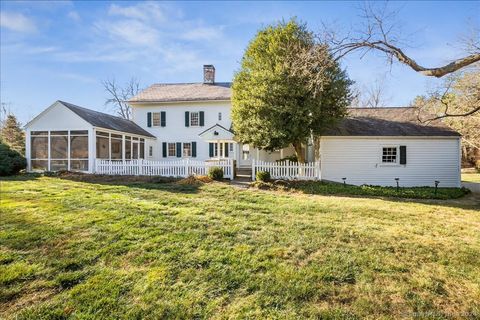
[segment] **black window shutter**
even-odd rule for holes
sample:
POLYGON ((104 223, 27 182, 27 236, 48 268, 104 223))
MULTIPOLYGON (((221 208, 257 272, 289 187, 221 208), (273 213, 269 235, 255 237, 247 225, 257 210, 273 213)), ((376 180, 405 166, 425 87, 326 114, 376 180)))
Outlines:
POLYGON ((190 121, 189 117, 189 113, 187 110, 185 113, 185 127, 189 127, 189 119, 190 121))
POLYGON ((147 126, 150 127, 152 126, 152 114, 153 113, 149 112, 147 114, 147 126))
POLYGON ((167 156, 167 144, 168 143, 164 142, 162 144, 162 155, 165 159, 167 156))
POLYGON ((228 157, 229 155, 228 145, 230 144, 226 143, 224 145, 224 151, 225 157, 228 157))
POLYGON ((192 157, 196 157, 196 142, 192 142, 192 157))
POLYGON ((166 125, 166 113, 167 112, 163 111, 161 113, 161 127, 165 127, 166 125))
POLYGON ((404 165, 408 162, 407 161, 406 146, 400 146, 400 164, 404 165))
POLYGON ((199 114, 199 118, 200 126, 204 126, 204 111, 200 111, 199 114))
POLYGON ((181 148, 182 144, 179 142, 177 142, 176 145, 176 155, 177 157, 181 157, 182 156, 182 152, 181 148))
POLYGON ((213 143, 209 143, 209 157, 213 157, 214 155, 214 145, 213 143))

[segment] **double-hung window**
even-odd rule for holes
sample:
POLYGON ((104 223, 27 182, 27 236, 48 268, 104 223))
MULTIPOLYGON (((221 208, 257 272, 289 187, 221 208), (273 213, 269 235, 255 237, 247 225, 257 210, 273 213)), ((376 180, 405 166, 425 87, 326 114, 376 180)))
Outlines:
POLYGON ((176 143, 168 143, 168 157, 175 157, 176 155, 176 143))
POLYGON ((190 143, 183 143, 183 157, 191 157, 192 155, 192 144, 190 143))
POLYGON ((159 127, 161 124, 161 116, 160 112, 153 112, 152 115, 152 126, 155 127, 159 127))
POLYGON ((397 163, 398 156, 397 147, 383 147, 382 150, 382 163, 387 164, 393 164, 397 163))
POLYGON ((190 126, 195 127, 200 125, 199 116, 199 112, 190 112, 190 126))

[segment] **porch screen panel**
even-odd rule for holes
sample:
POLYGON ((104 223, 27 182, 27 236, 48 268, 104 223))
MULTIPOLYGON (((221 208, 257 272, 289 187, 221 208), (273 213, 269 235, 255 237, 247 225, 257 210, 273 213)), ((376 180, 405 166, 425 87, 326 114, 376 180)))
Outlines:
POLYGON ((109 142, 109 134, 104 132, 97 132, 96 137, 96 158, 101 159, 109 159, 110 155, 109 142))
POLYGON ((48 170, 48 131, 31 131, 31 149, 30 153, 31 163, 31 170, 48 170))
POLYGON ((145 157, 145 140, 141 138, 140 139, 140 146, 139 151, 140 155, 139 156, 140 159, 144 159, 145 157))
POLYGON ((127 160, 131 160, 132 158, 132 141, 130 136, 125 136, 125 159, 127 160))
POLYGON ((114 160, 121 160, 122 158, 122 136, 120 135, 115 134, 111 134, 111 159, 114 160))
POLYGON ((83 131, 70 131, 70 170, 88 171, 88 131, 87 130, 83 131))
POLYGON ((53 171, 64 170, 68 170, 68 131, 50 131, 50 170, 53 171))

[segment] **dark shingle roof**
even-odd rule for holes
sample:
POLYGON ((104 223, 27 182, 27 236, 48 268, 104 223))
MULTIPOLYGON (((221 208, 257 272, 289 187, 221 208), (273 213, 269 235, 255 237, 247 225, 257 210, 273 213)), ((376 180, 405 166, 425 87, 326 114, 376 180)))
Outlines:
POLYGON ((130 120, 96 111, 78 106, 62 101, 57 101, 72 111, 86 121, 92 125, 96 127, 118 131, 123 132, 145 136, 155 138, 154 136, 130 120))
POLYGON ((231 100, 231 83, 227 82, 222 83, 207 84, 201 83, 188 83, 166 84, 154 84, 141 92, 128 101, 134 103, 137 102, 168 102, 193 101, 231 100))
POLYGON ((427 125, 418 121, 417 110, 411 107, 399 108, 352 108, 348 109, 348 116, 333 127, 325 132, 323 136, 460 136, 459 133, 447 127, 440 121, 433 121, 427 125))

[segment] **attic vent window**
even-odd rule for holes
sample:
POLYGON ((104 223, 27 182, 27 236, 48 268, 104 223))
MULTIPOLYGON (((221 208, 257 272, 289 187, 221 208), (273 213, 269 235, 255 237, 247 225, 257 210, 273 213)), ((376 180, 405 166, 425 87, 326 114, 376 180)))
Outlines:
POLYGON ((203 66, 204 74, 204 84, 214 84, 215 82, 215 69, 213 65, 205 65, 203 66))

